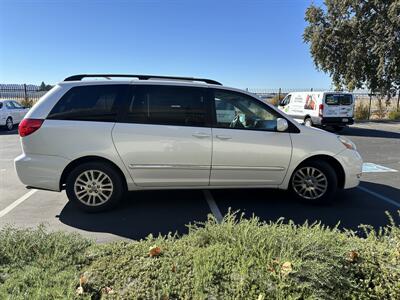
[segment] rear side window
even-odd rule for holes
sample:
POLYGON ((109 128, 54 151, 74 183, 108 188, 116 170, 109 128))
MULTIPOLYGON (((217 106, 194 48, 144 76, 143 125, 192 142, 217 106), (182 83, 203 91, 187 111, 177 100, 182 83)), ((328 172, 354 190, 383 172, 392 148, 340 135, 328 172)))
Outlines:
POLYGON ((58 102, 54 107, 48 116, 48 119, 67 120, 108 121, 115 121, 119 104, 129 88, 129 85, 93 85, 91 86, 82 86, 71 88, 58 102))
POLYGON ((136 87, 136 91, 128 103, 128 107, 124 121, 132 123, 156 124, 185 126, 205 126, 206 120, 206 104, 205 89, 192 87, 166 86, 153 86, 145 85, 136 87))
POLYGON ((2 109, 3 105, 2 101, 1 103, 0 101, 0 109, 2 109))
POLYGON ((328 105, 351 105, 353 102, 352 95, 350 94, 327 94, 325 97, 325 103, 328 105))

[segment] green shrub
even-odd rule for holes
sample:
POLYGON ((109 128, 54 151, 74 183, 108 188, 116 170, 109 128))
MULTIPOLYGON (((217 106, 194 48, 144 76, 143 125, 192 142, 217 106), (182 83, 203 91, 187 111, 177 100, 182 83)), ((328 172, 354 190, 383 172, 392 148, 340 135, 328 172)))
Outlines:
POLYGON ((234 216, 228 215, 220 225, 212 218, 202 225, 191 226, 189 234, 179 238, 172 236, 155 238, 151 236, 144 241, 128 243, 117 243, 106 245, 93 262, 85 271, 88 281, 88 290, 100 292, 105 287, 111 287, 115 293, 108 297, 119 299, 372 299, 400 299, 400 256, 399 252, 400 242, 399 228, 393 225, 378 233, 368 230, 366 239, 361 239, 351 232, 341 232, 336 228, 330 229, 318 223, 298 226, 291 222, 263 223, 256 218, 236 220, 234 216), (153 245, 157 245, 162 251, 159 257, 149 257, 148 252, 153 245))
POLYGON ((267 100, 268 103, 275 106, 276 107, 278 106, 280 101, 283 99, 284 99, 285 95, 283 94, 277 94, 275 95, 271 98, 267 100))
POLYGON ((354 114, 355 120, 367 120, 369 116, 369 107, 368 105, 363 103, 364 102, 360 102, 355 106, 355 110, 354 114))
POLYGON ((29 108, 33 106, 34 105, 34 101, 31 99, 25 98, 27 99, 24 99, 18 102, 23 106, 26 107, 30 107, 29 108))
POLYGON ((364 225, 365 238, 361 238, 350 231, 342 231, 337 228, 329 228, 318 223, 298 225, 280 220, 273 223, 262 222, 256 217, 248 219, 229 213, 219 225, 212 216, 206 223, 189 226, 189 234, 180 237, 172 234, 158 237, 148 236, 146 240, 95 245, 75 235, 45 232, 43 228, 25 231, 7 228, 0 231, 0 270, 2 275, 0 285, 0 298, 23 299, 233 299, 400 299, 400 229, 390 218, 391 224, 377 232, 364 225), (84 290, 83 295, 75 295, 79 282, 84 290))
POLYGON ((48 233, 43 226, 35 230, 27 229, 24 230, 7 227, 0 231, 0 299, 71 299, 75 296, 75 292, 79 270, 86 261, 85 252, 91 243, 76 234, 68 234, 60 232, 48 233))
POLYGON ((391 111, 388 116, 389 118, 389 120, 400 120, 400 111, 391 111))

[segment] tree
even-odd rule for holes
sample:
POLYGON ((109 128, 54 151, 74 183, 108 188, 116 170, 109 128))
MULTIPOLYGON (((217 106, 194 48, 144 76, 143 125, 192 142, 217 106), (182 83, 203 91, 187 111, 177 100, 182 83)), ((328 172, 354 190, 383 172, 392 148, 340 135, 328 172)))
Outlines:
POLYGON ((42 80, 42 82, 39 88, 39 91, 46 91, 46 85, 42 80))
POLYGON ((325 0, 323 9, 312 4, 306 11, 305 19, 308 23, 303 35, 304 41, 310 45, 310 51, 317 69, 329 73, 335 85, 339 89, 345 87, 351 90, 357 88, 366 87, 371 91, 389 100, 400 88, 400 0, 325 0))
POLYGON ((53 87, 50 85, 46 85, 42 80, 42 82, 39 88, 39 91, 48 91, 53 87))

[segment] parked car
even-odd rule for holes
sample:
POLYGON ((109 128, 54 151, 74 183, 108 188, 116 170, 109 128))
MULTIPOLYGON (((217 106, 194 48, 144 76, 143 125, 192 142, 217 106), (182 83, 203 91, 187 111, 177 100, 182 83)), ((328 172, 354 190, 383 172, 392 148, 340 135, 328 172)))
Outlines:
POLYGON ((294 92, 290 93, 283 99, 279 103, 278 108, 298 121, 298 122, 303 123, 307 126, 329 126, 338 131, 342 129, 346 126, 354 123, 354 101, 352 93, 338 92, 332 92, 326 91, 324 92, 294 92))
POLYGON ((11 130, 15 127, 13 126, 19 124, 24 117, 28 111, 29 109, 24 107, 16 101, 12 100, 0 100, 0 126, 5 126, 6 130, 11 130))
POLYGON ((358 185, 362 170, 362 160, 354 145, 349 139, 320 130, 303 126, 279 110, 263 102, 252 94, 238 89, 225 87, 213 80, 207 79, 137 75, 75 75, 58 84, 33 107, 19 126, 23 153, 14 160, 19 179, 28 186, 40 189, 59 191, 65 189, 69 199, 87 211, 98 211, 108 209, 116 205, 126 191, 158 189, 270 188, 289 189, 296 198, 307 201, 323 203, 333 200, 336 190, 352 188, 358 185), (137 78, 131 81, 105 80, 81 80, 85 78, 101 76, 109 78, 122 77, 137 78), (219 108, 227 112, 220 114, 219 108))

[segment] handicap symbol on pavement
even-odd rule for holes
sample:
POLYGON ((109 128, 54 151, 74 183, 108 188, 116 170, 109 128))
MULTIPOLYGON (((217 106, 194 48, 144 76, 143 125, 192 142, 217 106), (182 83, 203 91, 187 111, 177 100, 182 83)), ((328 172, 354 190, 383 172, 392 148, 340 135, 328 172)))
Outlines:
POLYGON ((367 173, 384 172, 399 172, 396 170, 372 163, 363 163, 362 170, 363 173, 367 173))

